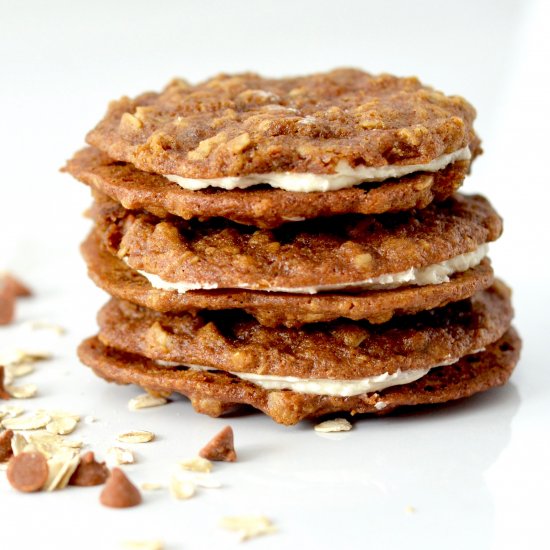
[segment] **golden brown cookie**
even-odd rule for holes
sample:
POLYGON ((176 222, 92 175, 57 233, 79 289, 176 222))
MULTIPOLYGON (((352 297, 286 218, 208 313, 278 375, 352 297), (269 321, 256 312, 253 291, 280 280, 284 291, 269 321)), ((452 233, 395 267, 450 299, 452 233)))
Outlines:
POLYGON ((506 383, 518 361, 521 342, 515 330, 511 328, 497 341, 488 345, 484 351, 464 357, 454 364, 432 370, 422 378, 409 384, 389 388, 384 391, 350 397, 318 396, 288 391, 266 390, 221 371, 205 372, 181 368, 166 368, 139 355, 131 354, 107 347, 96 338, 87 339, 79 346, 79 355, 82 361, 93 369, 96 374, 110 381, 122 384, 137 384, 146 389, 161 392, 178 392, 188 397, 196 411, 213 416, 220 416, 241 404, 250 405, 264 412, 277 422, 288 425, 295 424, 301 420, 338 412, 383 414, 403 406, 441 403, 466 397, 506 383))
POLYGON ((250 73, 238 75, 220 75, 194 86, 180 80, 174 80, 160 93, 149 92, 132 99, 125 97, 111 103, 105 117, 87 136, 88 143, 100 149, 116 160, 130 162, 143 171, 195 178, 212 178, 277 172, 333 174, 342 160, 352 167, 381 167, 391 165, 419 165, 477 143, 472 125, 476 114, 474 108, 461 97, 448 96, 423 85, 415 78, 399 78, 389 75, 374 76, 356 69, 339 69, 330 72, 292 78, 271 79, 250 73))
POLYGON ((81 246, 81 252, 87 264, 89 277, 101 288, 113 296, 160 312, 187 313, 196 314, 202 310, 222 310, 241 309, 252 315, 263 325, 297 327, 307 323, 331 321, 341 317, 356 320, 366 320, 375 324, 386 322, 394 315, 412 314, 468 298, 477 292, 487 288, 493 283, 494 275, 489 259, 484 259, 481 264, 464 272, 453 275, 447 283, 363 292, 351 294, 319 293, 314 295, 238 290, 199 290, 182 293, 172 290, 167 291, 153 288, 148 280, 116 257, 101 248, 97 236, 92 232, 81 246))
POLYGON ((127 262, 130 267, 161 278, 161 284, 179 284, 179 290, 240 288, 303 293, 384 288, 414 284, 426 284, 447 280, 434 265, 453 260, 468 268, 480 262, 485 252, 479 247, 498 238, 502 230, 502 221, 486 199, 478 195, 466 196, 458 194, 437 205, 430 205, 426 209, 379 216, 347 216, 289 224, 273 230, 259 230, 220 219, 202 223, 178 218, 160 219, 148 213, 128 211, 115 202, 98 195, 91 212, 104 246, 127 262))
POLYGON ((436 173, 420 172, 397 179, 390 179, 381 184, 366 184, 336 191, 322 192, 291 192, 266 186, 258 186, 244 190, 227 190, 211 188, 193 191, 187 190, 161 176, 136 169, 132 164, 113 160, 96 148, 88 148, 76 153, 64 169, 79 180, 122 204, 125 208, 135 210, 144 209, 162 218, 171 214, 185 219, 221 217, 237 222, 264 228, 274 228, 290 221, 352 213, 361 214, 377 214, 425 207, 433 201, 442 201, 459 188, 467 172, 469 163, 464 161, 457 161, 436 173))
POLYGON ((498 281, 489 289, 478 293, 470 299, 414 315, 395 318, 383 325, 371 325, 367 322, 338 320, 328 323, 315 323, 298 329, 264 327, 242 312, 204 312, 196 317, 188 314, 163 314, 115 299, 107 303, 98 314, 99 338, 105 345, 156 360, 201 366, 237 373, 321 379, 349 380, 415 369, 430 368, 475 352, 501 337, 510 324, 513 315, 508 288, 498 281))

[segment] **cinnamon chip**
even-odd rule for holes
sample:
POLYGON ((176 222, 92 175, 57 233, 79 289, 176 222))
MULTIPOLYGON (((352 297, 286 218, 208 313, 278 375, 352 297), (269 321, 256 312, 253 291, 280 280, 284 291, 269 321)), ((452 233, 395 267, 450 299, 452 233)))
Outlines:
POLYGON ((24 492, 32 492, 39 491, 43 487, 47 480, 49 471, 46 459, 41 453, 35 452, 24 452, 11 458, 8 465, 7 476, 9 482, 16 490, 24 492))
POLYGON ((0 463, 4 462, 8 460, 13 456, 13 452, 11 444, 12 440, 14 434, 12 430, 4 430, 0 435, 0 463))
POLYGON ((114 468, 111 473, 103 490, 100 496, 100 502, 105 506, 115 508, 125 508, 138 505, 143 501, 139 491, 126 476, 122 470, 118 468, 114 468))
POLYGON ((104 462, 97 462, 93 452, 88 452, 81 457, 79 464, 69 481, 69 485, 81 486, 84 487, 100 485, 106 482, 106 481, 109 476, 109 471, 104 462))
POLYGON ((230 426, 226 426, 216 435, 200 450, 199 455, 201 457, 213 461, 222 461, 233 462, 237 460, 237 455, 234 448, 234 437, 232 428, 230 426))
POLYGON ((0 283, 0 325, 7 325, 11 323, 15 315, 15 305, 16 297, 8 285, 4 281, 0 283))
POLYGON ((7 400, 11 398, 11 396, 6 390, 4 386, 5 371, 5 367, 4 366, 0 366, 0 399, 2 399, 7 400))
POLYGON ((1 279, 4 286, 16 297, 28 297, 33 295, 31 289, 14 276, 8 273, 4 273, 1 279))

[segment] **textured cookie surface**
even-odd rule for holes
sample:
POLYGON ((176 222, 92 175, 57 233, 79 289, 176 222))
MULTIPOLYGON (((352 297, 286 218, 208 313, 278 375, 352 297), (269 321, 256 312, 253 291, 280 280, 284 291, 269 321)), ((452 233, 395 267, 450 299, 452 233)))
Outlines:
POLYGON ((339 412, 362 413, 386 413, 403 406, 441 403, 470 396, 507 382, 519 358, 521 341, 512 327, 497 341, 487 346, 485 351, 464 357, 455 364, 431 370, 427 375, 410 384, 389 388, 381 392, 348 397, 319 396, 302 394, 287 390, 265 390, 255 385, 223 372, 203 372, 180 368, 164 368, 152 361, 138 355, 126 353, 105 346, 96 338, 87 339, 79 346, 79 358, 93 369, 96 374, 110 381, 122 384, 135 384, 156 392, 177 392, 189 397, 194 408, 199 412, 214 416, 219 416, 230 411, 238 404, 252 405, 282 424, 291 425, 303 419, 339 412))
POLYGON ((230 290, 192 291, 181 293, 153 288, 147 279, 128 267, 125 263, 101 248, 97 236, 92 232, 81 248, 91 279, 101 288, 113 296, 157 311, 179 313, 185 312, 196 313, 204 309, 215 310, 242 309, 254 316, 262 324, 268 326, 282 325, 290 327, 316 322, 329 321, 342 317, 357 320, 365 319, 372 323, 382 323, 388 321, 393 315, 412 314, 468 298, 491 285, 494 279, 493 271, 487 258, 478 266, 453 276, 448 283, 351 294, 340 294, 324 293, 309 295, 240 290, 230 290))
POLYGON ((166 217, 170 214, 186 219, 222 217, 238 222, 265 228, 273 228, 292 220, 313 218, 351 213, 364 214, 377 214, 425 207, 433 201, 440 201, 448 197, 461 185, 468 168, 468 162, 458 161, 435 173, 416 173, 397 180, 393 179, 380 184, 367 184, 337 191, 321 192, 290 192, 265 186, 258 186, 250 189, 229 191, 211 188, 205 190, 189 191, 161 176, 136 169, 132 164, 113 160, 95 148, 87 148, 77 153, 67 164, 65 170, 76 178, 120 203, 126 208, 136 210, 144 209, 160 217, 166 217))
POLYGON ((330 72, 295 78, 269 79, 254 74, 220 75, 195 86, 176 79, 160 93, 146 93, 134 99, 125 98, 111 103, 104 119, 87 136, 88 143, 104 151, 113 159, 130 162, 143 171, 197 178, 210 178, 272 172, 333 174, 338 163, 345 160, 351 167, 422 164, 476 142, 472 127, 475 111, 463 98, 445 95, 421 84, 416 78, 399 78, 389 75, 374 76, 359 70, 341 69, 330 72))
POLYGON ((346 216, 284 225, 274 230, 259 230, 220 219, 207 222, 185 221, 178 218, 160 219, 148 213, 127 211, 114 201, 98 198, 91 211, 105 246, 120 257, 124 256, 130 267, 161 277, 165 281, 183 283, 191 288, 204 288, 297 289, 309 287, 358 283, 367 279, 432 265, 475 250, 480 245, 498 238, 502 230, 501 219, 482 196, 463 196, 458 194, 437 205, 430 205, 426 209, 379 216, 346 216))
POLYGON ((501 336, 510 325, 512 314, 508 288, 498 281, 494 286, 469 299, 440 308, 394 319, 382 325, 371 325, 367 322, 338 320, 328 323, 316 323, 296 329, 265 327, 241 312, 204 312, 200 315, 158 313, 114 298, 99 311, 99 339, 108 346, 156 360, 203 366, 233 372, 306 378, 357 379, 381 374, 430 367, 448 362, 481 349, 501 336))

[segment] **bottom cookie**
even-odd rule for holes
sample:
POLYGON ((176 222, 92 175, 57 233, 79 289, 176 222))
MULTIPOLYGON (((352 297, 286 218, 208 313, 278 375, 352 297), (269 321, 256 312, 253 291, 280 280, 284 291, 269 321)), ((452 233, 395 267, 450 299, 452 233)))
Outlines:
POLYGON ((417 381, 404 385, 394 386, 380 392, 344 397, 304 394, 288 390, 266 390, 256 385, 221 371, 200 371, 181 366, 177 367, 162 366, 153 361, 141 356, 120 351, 102 344, 97 337, 88 338, 80 346, 78 352, 81 361, 88 366, 99 376, 109 381, 121 384, 136 384, 148 390, 164 394, 176 392, 188 397, 196 411, 216 417, 228 412, 239 405, 249 405, 265 413, 278 423, 292 426, 301 420, 338 412, 361 413, 386 413, 403 406, 441 403, 466 397, 504 384, 509 378, 518 360, 522 342, 514 328, 510 328, 504 336, 481 352, 463 357, 454 364, 433 369, 417 381))

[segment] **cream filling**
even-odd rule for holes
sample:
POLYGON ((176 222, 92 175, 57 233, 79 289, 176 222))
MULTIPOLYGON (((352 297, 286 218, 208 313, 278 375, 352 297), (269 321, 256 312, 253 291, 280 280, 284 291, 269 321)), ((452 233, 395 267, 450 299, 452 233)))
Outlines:
POLYGON ((444 154, 425 164, 395 165, 389 165, 378 167, 369 167, 363 166, 353 167, 344 161, 339 162, 334 174, 324 174, 281 172, 272 172, 260 174, 253 174, 237 177, 205 178, 187 178, 177 175, 165 175, 166 178, 183 188, 191 191, 212 187, 228 190, 243 189, 260 184, 267 184, 273 187, 292 192, 322 192, 333 191, 352 187, 365 182, 380 182, 390 178, 398 178, 416 172, 437 172, 455 161, 468 160, 472 157, 470 150, 467 146, 451 153, 444 154))
MULTIPOLYGON (((386 274, 356 282, 298 287, 273 287, 265 288, 249 283, 238 284, 235 288, 289 293, 311 294, 326 291, 364 290, 389 289, 407 285, 416 285, 421 286, 448 282, 450 276, 456 273, 465 271, 478 265, 488 253, 488 244, 484 243, 474 251, 462 254, 442 262, 419 268, 412 268, 398 273, 386 274)), ((175 290, 179 293, 185 293, 191 290, 210 290, 219 288, 218 283, 169 282, 156 275, 140 270, 136 270, 149 281, 154 288, 165 290, 175 290)))
MULTIPOLYGON (((421 369, 399 370, 391 374, 387 373, 353 380, 300 378, 287 376, 263 375, 228 371, 228 373, 259 386, 267 390, 290 390, 304 394, 346 397, 381 391, 393 386, 408 384, 417 380, 424 376, 433 368, 445 366, 455 363, 459 359, 453 358, 435 366, 421 369)), ((195 370, 207 371, 219 369, 196 365, 183 365, 195 370)), ((178 363, 163 361, 156 361, 159 365, 170 367, 183 366, 178 363)))

